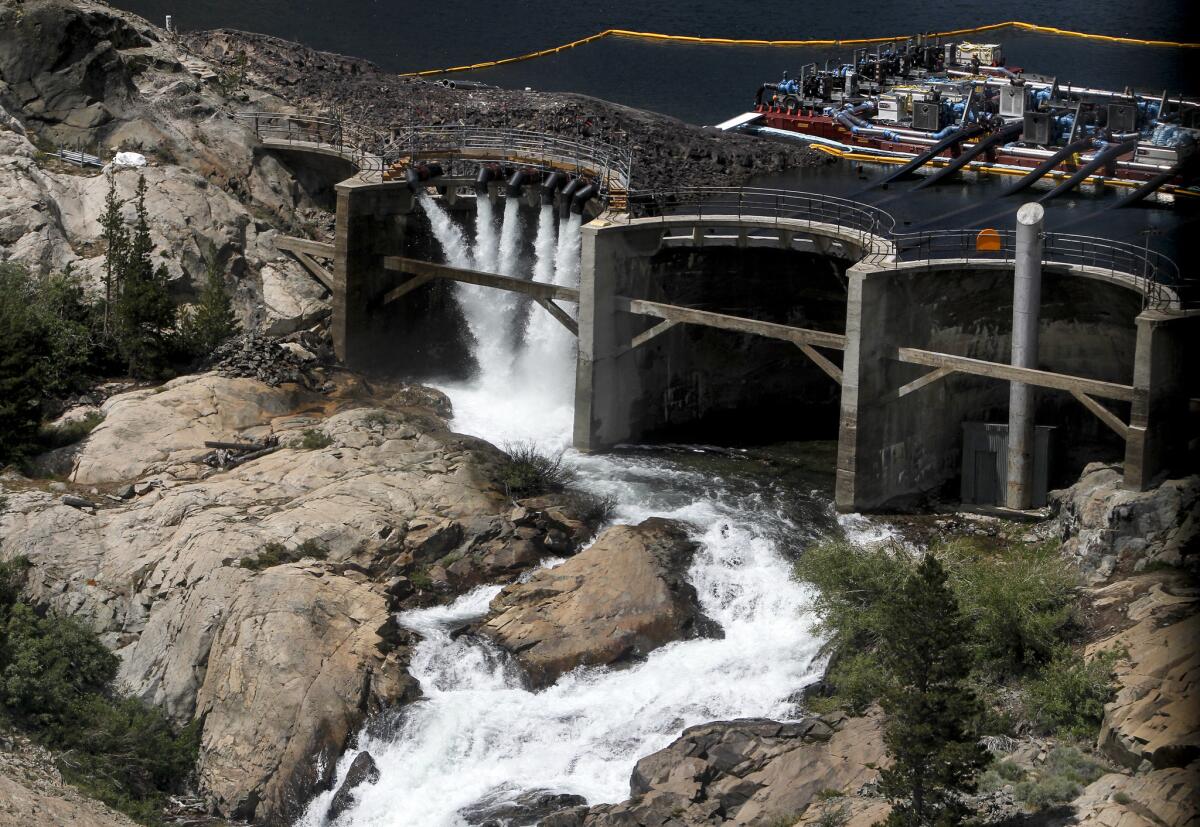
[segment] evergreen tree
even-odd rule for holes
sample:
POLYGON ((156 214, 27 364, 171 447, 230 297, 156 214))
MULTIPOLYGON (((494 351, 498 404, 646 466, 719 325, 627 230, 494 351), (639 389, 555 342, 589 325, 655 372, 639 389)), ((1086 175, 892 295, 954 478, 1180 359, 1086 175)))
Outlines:
POLYGON ((31 309, 36 298, 30 289, 31 281, 24 269, 9 263, 0 263, 0 465, 23 458, 35 441, 41 419, 41 407, 46 383, 45 366, 52 348, 43 319, 31 309))
POLYGON ((220 344, 238 331, 238 326, 230 298, 224 287, 223 277, 213 255, 208 262, 206 282, 197 304, 182 322, 181 331, 184 346, 193 358, 201 358, 209 354, 220 344))
POLYGON ((104 294, 102 312, 102 332, 105 338, 111 335, 110 317, 115 295, 119 295, 121 283, 127 260, 129 241, 129 234, 120 210, 124 202, 117 197, 114 178, 110 172, 108 182, 109 186, 105 201, 105 207, 100 219, 101 236, 106 242, 104 277, 104 294))
POLYGON ((881 773, 881 791, 894 805, 886 824, 892 827, 959 824, 967 813, 960 796, 975 790, 975 775, 988 763, 988 756, 970 730, 982 707, 965 683, 971 668, 971 656, 966 643, 970 630, 947 583, 947 573, 933 555, 927 555, 884 606, 887 617, 880 645, 880 658, 888 679, 881 704, 888 716, 883 740, 894 763, 881 773))
POLYGON ((145 177, 139 176, 136 194, 136 217, 129 239, 115 316, 118 347, 131 375, 140 378, 152 378, 160 375, 169 358, 168 340, 175 324, 175 308, 170 298, 168 287, 168 276, 164 266, 154 267, 151 257, 153 250, 145 204, 145 177))

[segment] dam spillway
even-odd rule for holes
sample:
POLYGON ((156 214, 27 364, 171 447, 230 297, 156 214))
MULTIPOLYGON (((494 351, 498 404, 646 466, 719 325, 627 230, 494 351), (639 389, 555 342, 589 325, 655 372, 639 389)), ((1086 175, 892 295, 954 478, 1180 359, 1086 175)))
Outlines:
MULTIPOLYGON (((465 322, 478 342, 481 312, 510 316, 500 327, 549 324, 579 338, 574 375, 573 445, 588 452, 663 436, 672 429, 721 420, 722 412, 753 410, 764 431, 792 415, 810 435, 825 427, 839 436, 837 507, 848 511, 885 509, 942 491, 961 474, 963 422, 995 420, 1005 409, 1007 381, 1040 385, 1038 417, 1056 423, 1075 471, 1088 459, 1123 456, 1127 486, 1141 489, 1169 467, 1187 441, 1187 398, 1198 395, 1182 380, 1182 354, 1196 337, 1196 318, 1173 261, 1132 244, 1065 234, 1047 234, 1043 346, 1039 369, 1015 374, 1006 362, 1013 253, 1013 233, 993 230, 903 232, 888 212, 856 200, 787 190, 697 188, 650 194, 628 191, 628 166, 612 165, 613 150, 591 148, 585 158, 566 159, 574 148, 550 141, 539 148, 525 135, 517 148, 467 129, 436 176, 411 187, 399 174, 362 173, 337 184, 337 241, 327 248, 334 304, 333 333, 337 355, 351 365, 369 365, 385 347, 409 375, 470 376, 480 360, 502 360, 513 377, 512 353, 501 346, 472 355, 451 333, 465 322), (543 250, 540 278, 515 277, 517 245, 544 247, 548 236, 519 242, 521 221, 543 230, 544 201, 577 218, 558 221, 553 277, 543 250), (499 157, 529 163, 527 174, 504 173, 481 189, 475 172, 499 157), (471 221, 445 226, 451 215, 474 212, 474 256, 457 237, 471 221), (818 279, 835 278, 846 296, 833 313, 818 279), (574 181, 561 189, 540 186, 561 167, 571 167, 574 181), (579 228, 579 255, 563 256, 563 242, 579 228), (441 246, 423 244, 425 220, 441 246), (670 270, 690 268, 699 277, 680 280, 670 270), (1079 446, 1107 444, 1106 455, 1079 446), (734 251, 718 264, 721 248, 734 251)), ((411 155, 424 165, 440 151, 433 147, 411 155)))

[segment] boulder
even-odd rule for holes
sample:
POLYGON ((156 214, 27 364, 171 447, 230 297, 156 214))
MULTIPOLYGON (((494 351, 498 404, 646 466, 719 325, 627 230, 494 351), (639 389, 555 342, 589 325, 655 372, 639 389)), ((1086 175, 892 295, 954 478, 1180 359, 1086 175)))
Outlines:
POLYGON ((369 752, 364 751, 356 755, 350 766, 342 783, 339 787, 331 801, 326 814, 326 819, 331 822, 335 820, 354 803, 353 791, 362 784, 372 785, 378 782, 381 773, 369 752))
MULTIPOLYGON (((670 746, 638 761, 631 778, 631 799, 621 804, 592 806, 585 815, 571 814, 582 827, 646 827, 669 824, 705 824, 756 825, 783 823, 789 818, 799 820, 827 789, 853 796, 877 778, 877 767, 887 763, 881 735, 881 714, 875 709, 866 718, 809 718, 790 724, 761 719, 715 722, 689 728, 670 746)), ((880 815, 878 799, 873 806, 859 806, 858 810, 880 815)), ((563 825, 571 823, 564 814, 563 825)))
POLYGON ((1130 769, 1183 767, 1200 758, 1200 713, 1192 693, 1200 681, 1200 616, 1196 612, 1199 593, 1183 576, 1157 572, 1120 581, 1095 592, 1094 600, 1100 607, 1112 602, 1126 607, 1127 628, 1087 647, 1089 658, 1104 650, 1122 650, 1125 656, 1116 664, 1117 694, 1106 706, 1097 746, 1112 760, 1130 769))
POLYGON ((1118 467, 1095 463, 1086 466, 1078 482, 1066 489, 1051 492, 1049 499, 1055 512, 1064 555, 1075 562, 1091 583, 1102 582, 1119 569, 1125 572, 1138 571, 1154 563, 1195 569, 1198 561, 1190 550, 1200 546, 1200 476, 1169 480, 1147 491, 1131 491, 1122 487, 1122 477, 1118 467))
POLYGON ((568 808, 576 808, 587 804, 582 796, 542 790, 530 790, 513 797, 502 794, 463 809, 459 814, 468 824, 480 827, 506 827, 513 824, 545 824, 545 817, 568 808))
POLYGON ((639 657, 668 642, 713 633, 716 625, 702 615, 695 590, 684 578, 695 548, 682 527, 670 521, 654 518, 635 526, 614 526, 603 533, 593 545, 558 567, 536 571, 526 582, 506 586, 492 603, 479 632, 513 654, 526 671, 534 687, 551 685, 563 674, 580 665, 609 665, 639 657))
POLYGON ((1075 813, 1074 824, 1089 827, 1183 827, 1196 824, 1200 806, 1200 762, 1194 762, 1186 767, 1159 769, 1133 775, 1109 773, 1092 783, 1072 803, 1075 813))

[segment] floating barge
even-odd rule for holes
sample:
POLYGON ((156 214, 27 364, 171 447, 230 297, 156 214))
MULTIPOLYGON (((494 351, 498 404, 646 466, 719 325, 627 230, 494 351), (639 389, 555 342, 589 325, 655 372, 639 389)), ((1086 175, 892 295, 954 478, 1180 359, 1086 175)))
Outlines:
POLYGON ((1177 197, 1200 196, 1200 101, 1124 89, 1120 92, 1058 83, 1057 79, 1006 66, 1001 44, 943 43, 918 36, 905 42, 855 51, 851 63, 806 64, 796 76, 761 85, 756 94, 754 109, 716 126, 720 129, 802 141, 819 150, 846 159, 899 166, 878 183, 926 174, 919 187, 933 185, 960 172, 1012 176, 1010 193, 1030 188, 1045 190, 1037 199, 1044 202, 1081 187, 1124 189, 1121 206, 1147 199, 1171 204, 1177 197))

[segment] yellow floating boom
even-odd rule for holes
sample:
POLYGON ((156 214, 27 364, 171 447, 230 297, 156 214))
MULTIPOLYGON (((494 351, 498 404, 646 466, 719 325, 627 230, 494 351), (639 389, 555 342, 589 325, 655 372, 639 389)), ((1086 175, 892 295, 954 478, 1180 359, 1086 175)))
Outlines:
MULTIPOLYGON (((615 37, 712 45, 757 46, 761 47, 858 46, 907 40, 912 35, 846 39, 773 40, 721 38, 666 34, 619 29, 607 29, 596 34, 554 47, 511 57, 465 65, 401 73, 401 76, 415 77, 478 70, 544 57, 610 37, 615 37)), ((927 37, 941 38, 975 34, 1010 27, 1039 33, 1126 45, 1177 48, 1200 48, 1200 42, 1189 42, 1148 39, 1080 32, 1019 21, 1009 21, 980 26, 926 34, 927 37)))

